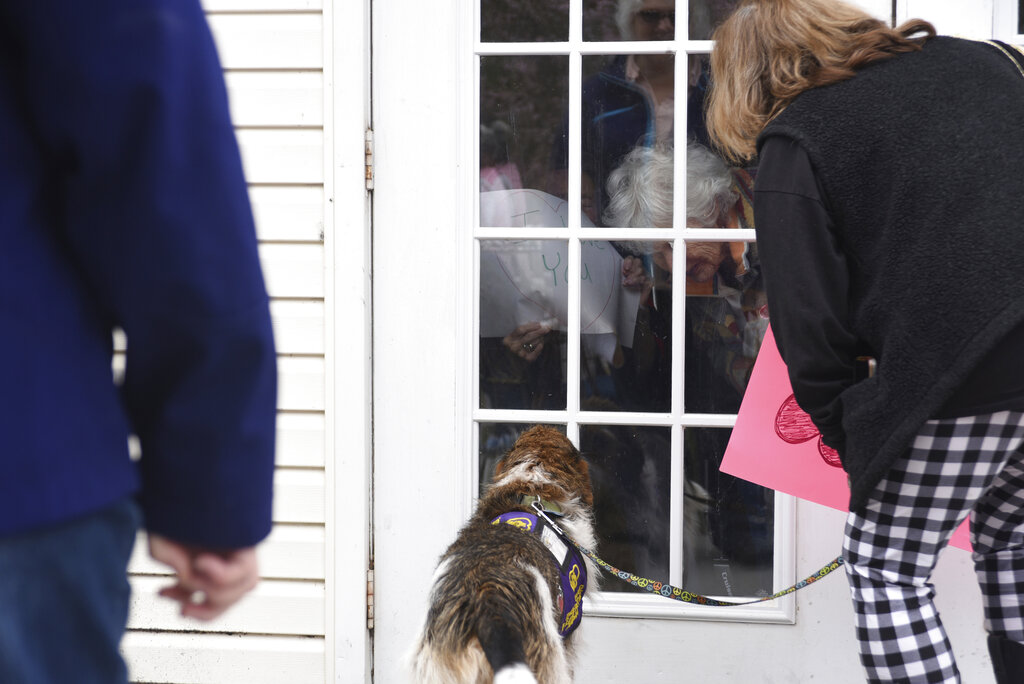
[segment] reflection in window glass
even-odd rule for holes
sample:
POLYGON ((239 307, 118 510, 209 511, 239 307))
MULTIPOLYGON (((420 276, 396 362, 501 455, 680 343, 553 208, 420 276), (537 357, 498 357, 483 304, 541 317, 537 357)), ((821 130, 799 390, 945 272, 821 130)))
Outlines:
POLYGON ((616 23, 617 0, 584 0, 583 7, 583 40, 588 41, 613 41, 622 39, 621 33, 616 23))
MULTIPOLYGON (((648 578, 666 581, 669 573, 670 465, 670 429, 664 428, 617 426, 584 426, 580 429, 580 450, 589 464, 594 493, 599 555, 611 564, 648 578)), ((605 592, 640 591, 627 584, 609 579, 602 588, 605 592)))
MULTIPOLYGON (((686 286, 686 361, 684 371, 684 405, 688 412, 736 413, 768 325, 768 309, 756 242, 738 241, 687 241, 685 248, 686 286)), ((687 228, 753 228, 752 196, 754 175, 746 169, 729 168, 707 148, 691 142, 687 151, 687 228)))
MULTIPOLYGON (((670 156, 675 143, 674 122, 675 59, 673 55, 650 55, 584 56, 581 113, 581 184, 583 213, 598 225, 671 227, 670 203, 655 222, 650 216, 642 222, 627 223, 625 218, 608 217, 607 210, 613 189, 607 185, 614 171, 642 150, 658 148, 670 156)), ((703 112, 709 84, 709 68, 707 55, 691 55, 688 60, 687 85, 687 141, 709 147, 703 112)), ((564 198, 568 147, 567 123, 563 119, 561 135, 557 138, 552 162, 563 178, 561 185, 553 184, 550 192, 564 198)), ((671 180, 662 180, 661 184, 671 190, 671 180)), ((671 165, 665 174, 671 179, 671 165)))
MULTIPOLYGON (((579 392, 582 421, 591 412, 736 413, 769 320, 755 242, 730 236, 728 229, 752 228, 753 169, 728 168, 709 148, 703 113, 709 78, 708 55, 689 54, 686 74, 677 74, 673 54, 582 55, 580 146, 580 197, 568 198, 568 56, 485 56, 480 58, 480 226, 506 229, 503 239, 480 240, 479 392, 481 409, 565 410, 568 390, 579 392), (569 202, 580 202, 582 226, 607 226, 608 239, 580 241, 580 291, 579 387, 567 388, 568 240, 516 240, 518 227, 568 227, 569 202), (629 239, 632 229, 717 229, 714 240, 683 238, 683 251, 675 251, 671 240, 629 239), (685 164, 686 218, 673 216, 675 160, 685 164), (674 131, 676 83, 686 88, 686 133, 674 131), (682 379, 683 407, 671 405, 672 378, 682 379), (683 278, 684 301, 672 302, 673 275, 683 278), (673 314, 682 317, 682 340, 672 340, 673 314), (683 349, 683 357, 673 359, 672 346, 683 349)), ((744 597, 771 593, 774 567, 774 493, 718 472, 730 431, 722 428, 684 428, 682 434, 683 488, 671 491, 671 427, 580 424, 580 448, 591 467, 600 555, 615 565, 651 578, 669 580, 670 509, 683 498, 683 586, 704 594, 744 597)), ((583 38, 590 41, 675 39, 675 0, 583 0, 583 38)), ((568 0, 481 0, 481 38, 486 41, 566 41, 568 0)), ((689 20, 677 37, 705 40, 736 5, 737 0, 698 0, 678 7, 689 20)), ((527 424, 483 423, 479 425, 481 486, 527 424)), ((605 591, 630 591, 628 585, 608 581, 605 591)))
POLYGON ((687 411, 702 413, 737 413, 758 352, 769 322, 765 295, 755 243, 731 242, 690 243, 687 247, 688 259, 693 251, 703 250, 699 257, 708 259, 709 253, 722 261, 711 280, 696 285, 696 293, 687 295, 685 331, 687 353, 684 373, 684 403, 687 411))
POLYGON ((774 512, 774 493, 767 489, 719 472, 719 467, 730 433, 727 429, 703 428, 686 428, 684 432, 684 533, 683 586, 695 593, 722 596, 768 596, 773 590, 774 512))
POLYGON ((502 213, 492 216, 487 213, 492 204, 503 205, 502 196, 491 196, 486 193, 525 189, 543 193, 549 186, 553 141, 562 127, 563 112, 567 109, 568 58, 562 56, 515 56, 511 57, 482 57, 480 61, 480 182, 482 213, 481 225, 498 225, 502 227, 528 225, 565 225, 564 221, 547 213, 544 217, 521 218, 515 223, 504 223, 507 219, 502 213))
MULTIPOLYGON (((531 428, 534 424, 510 423, 496 423, 488 422, 479 424, 479 459, 478 463, 479 481, 479 494, 483 494, 486 488, 491 482, 497 464, 511 449, 521 433, 531 428)), ((565 425, 550 425, 565 434, 565 425)))
MULTIPOLYGON (((686 306, 685 343, 687 352, 684 373, 684 404, 687 412, 706 413, 737 413, 768 323, 764 293, 759 273, 751 272, 749 281, 740 276, 730 280, 724 273, 714 293, 688 296, 686 306)), ((754 243, 713 243, 723 244, 734 250, 727 260, 739 254, 739 248, 747 247, 749 257, 757 252, 754 243)))
POLYGON ((668 412, 671 408, 671 271, 666 269, 665 254, 672 255, 669 242, 614 241, 600 244, 607 245, 618 272, 612 286, 615 297, 607 297, 609 314, 598 320, 581 307, 581 330, 592 330, 593 334, 584 334, 581 340, 581 406, 584 410, 668 412))
MULTIPOLYGON (((633 149, 660 145, 670 147, 673 141, 674 83, 674 57, 669 54, 647 55, 589 56, 583 59, 584 74, 581 109, 581 177, 582 211, 597 225, 607 225, 604 214, 609 201, 607 183, 612 172, 633 149)), ((563 121, 562 134, 558 137, 552 160, 564 180, 567 176, 568 146, 567 123, 563 121)), ((552 193, 564 197, 565 193, 556 189, 552 193)))
POLYGON ((486 42, 551 42, 566 41, 568 38, 569 0, 481 0, 481 41, 486 42))
MULTIPOLYGON (((744 241, 687 241, 684 257, 677 261, 685 266, 686 301, 684 395, 686 411, 736 413, 769 319, 755 243, 744 241)), ((631 345, 627 335, 621 335, 611 376, 616 381, 603 397, 628 410, 669 411, 671 368, 671 281, 676 260, 669 242, 618 242, 613 243, 623 257, 622 288, 640 292, 631 345)), ((670 227, 673 222, 673 156, 671 150, 658 145, 651 148, 638 148, 627 155, 608 180, 609 204, 604 213, 607 224, 622 227, 670 227)), ((742 169, 731 169, 706 147, 690 142, 686 154, 687 226, 691 228, 752 228, 752 173, 742 169)))
POLYGON ((675 36, 675 0, 584 0, 583 31, 585 41, 641 40, 673 40, 675 36))
POLYGON ((739 0, 689 0, 689 39, 694 40, 710 40, 715 28, 724 21, 739 3, 739 0))
POLYGON ((707 131, 704 113, 705 104, 710 84, 710 59, 708 55, 700 55, 696 54, 688 56, 687 91, 687 135, 688 141, 697 143, 709 148, 711 147, 710 139, 707 131))
POLYGON ((482 240, 481 244, 480 273, 480 404, 482 408, 509 409, 564 409, 566 405, 566 326, 568 302, 568 242, 555 240, 482 240))
POLYGON ((632 350, 638 326, 638 315, 642 305, 642 298, 650 292, 649 282, 635 272, 645 273, 639 256, 630 256, 629 243, 596 240, 581 242, 580 324, 581 336, 581 404, 584 410, 640 410, 644 404, 635 403, 629 394, 645 392, 638 386, 632 350), (624 268, 632 269, 627 279, 624 268))

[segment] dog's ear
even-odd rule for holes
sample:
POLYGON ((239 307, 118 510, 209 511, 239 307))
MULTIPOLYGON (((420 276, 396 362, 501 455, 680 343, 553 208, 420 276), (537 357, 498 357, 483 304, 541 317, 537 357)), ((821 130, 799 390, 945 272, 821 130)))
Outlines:
POLYGON ((580 482, 579 491, 581 491, 583 502, 588 506, 593 506, 593 487, 590 475, 589 464, 577 450, 576 454, 578 461, 576 468, 580 482))
POLYGON ((492 480, 497 481, 501 475, 504 471, 508 460, 508 456, 507 455, 499 460, 495 466, 493 474, 492 480))

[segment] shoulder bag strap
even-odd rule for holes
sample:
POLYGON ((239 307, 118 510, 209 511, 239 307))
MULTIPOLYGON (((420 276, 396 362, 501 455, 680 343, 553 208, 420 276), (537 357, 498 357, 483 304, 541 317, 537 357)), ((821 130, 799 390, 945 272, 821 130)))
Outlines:
POLYGON ((1002 41, 994 40, 981 41, 994 47, 1004 54, 1016 67, 1021 76, 1024 77, 1024 50, 1019 46, 1009 44, 1002 41))

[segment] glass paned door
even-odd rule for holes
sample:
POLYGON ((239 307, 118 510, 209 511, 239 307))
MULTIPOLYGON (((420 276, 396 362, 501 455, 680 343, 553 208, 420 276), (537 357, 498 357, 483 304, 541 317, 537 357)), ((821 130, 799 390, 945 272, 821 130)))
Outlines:
MULTIPOLYGON (((701 343, 735 360, 747 352, 692 322, 701 301, 720 305, 725 286, 749 294, 740 266, 757 263, 750 222, 709 221, 690 227, 689 164, 681 161, 698 104, 709 33, 689 29, 695 5, 677 1, 671 40, 625 40, 616 23, 617 0, 572 0, 528 5, 525 0, 457 0, 449 4, 383 0, 373 8, 374 55, 373 328, 374 561, 373 682, 409 682, 403 661, 423 617, 434 564, 472 511, 481 482, 519 431, 538 422, 560 427, 586 451, 600 480, 602 551, 632 566, 717 595, 751 596, 759 591, 768 571, 746 555, 770 554, 773 584, 781 589, 839 553, 844 514, 782 497, 757 500, 713 480, 714 447, 736 420, 727 400, 744 363, 723 365, 696 351, 701 343), (603 220, 584 181, 584 83, 617 56, 672 54, 673 94, 688 92, 672 110, 672 223, 603 220), (549 278, 551 316, 526 308, 522 322, 552 322, 505 344, 509 331, 484 330, 485 321, 497 318, 483 273, 532 253, 536 260, 511 274, 519 285, 533 272, 549 278), (600 257, 620 258, 634 278, 619 280, 618 312, 636 313, 636 321, 605 316, 605 329, 593 329, 583 293, 600 281, 600 257), (537 29, 498 36, 511 22, 499 17, 484 34, 482 13, 502 4, 537 29), (482 192, 534 191, 522 205, 487 214, 482 192), (702 251, 719 278, 683 274, 702 251), (643 375, 637 356, 668 364, 668 373, 643 375), (486 127, 503 137, 484 164, 486 127), (564 145, 563 174, 549 177, 557 144, 564 145), (548 353, 544 377, 523 375, 548 353), (719 393, 694 391, 709 384, 700 369, 718 381, 719 393), (533 343, 534 362, 512 352, 533 343), (504 366, 482 357, 505 353, 504 366), (659 320, 643 321, 656 304, 659 320)), ((583 682, 676 682, 855 681, 863 677, 853 641, 848 585, 834 574, 776 608, 685 609, 672 601, 626 591, 611 578, 585 607, 576 680, 583 682)), ((967 681, 983 681, 987 670, 977 599, 958 589, 974 583, 969 555, 941 560, 937 583, 957 620, 946 623, 967 681)), ((962 2, 930 0, 914 16, 962 10, 962 2)), ((884 19, 892 15, 892 0, 857 2, 884 19)), ((756 298, 732 298, 731 311, 757 312, 756 298)), ((344 379, 358 360, 340 355, 337 374, 344 379)), ((335 443, 348 449, 347 435, 339 433, 335 443)), ((728 169, 738 189, 738 169, 728 169)))
MULTIPOLYGON (((752 223, 753 168, 729 168, 710 148, 702 114, 708 83, 710 33, 737 3, 732 0, 634 0, 549 3, 543 0, 480 2, 476 93, 479 117, 477 219, 473 237, 477 285, 474 419, 479 487, 488 483, 494 465, 525 425, 554 424, 576 441, 592 466, 599 548, 606 561, 637 574, 717 597, 756 597, 770 594, 783 577, 792 541, 776 523, 787 508, 773 492, 719 473, 719 467, 768 319, 752 223)), ((628 584, 608 581, 598 612, 666 613, 661 598, 636 595, 628 584)), ((776 605, 749 610, 751 619, 789 619, 776 605)), ((668 612, 686 616, 686 606, 673 606, 668 612)))

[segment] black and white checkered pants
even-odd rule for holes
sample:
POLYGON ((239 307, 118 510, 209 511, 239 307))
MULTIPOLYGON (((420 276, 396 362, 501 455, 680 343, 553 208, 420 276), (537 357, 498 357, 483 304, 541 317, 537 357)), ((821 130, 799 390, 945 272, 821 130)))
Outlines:
POLYGON ((867 506, 849 514, 843 551, 856 614, 857 639, 869 682, 899 682, 905 684, 961 682, 947 636, 932 600, 935 588, 928 582, 939 555, 962 520, 970 513, 973 556, 984 603, 986 629, 993 634, 1024 643, 1024 413, 1005 411, 988 415, 928 421, 914 439, 911 447, 895 464, 875 490, 867 506))

